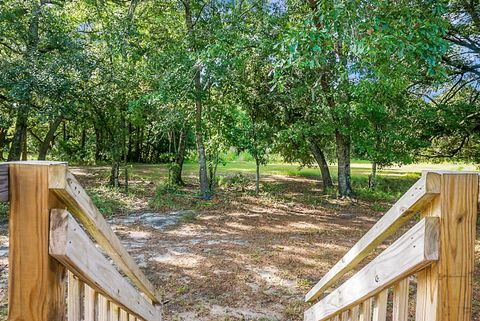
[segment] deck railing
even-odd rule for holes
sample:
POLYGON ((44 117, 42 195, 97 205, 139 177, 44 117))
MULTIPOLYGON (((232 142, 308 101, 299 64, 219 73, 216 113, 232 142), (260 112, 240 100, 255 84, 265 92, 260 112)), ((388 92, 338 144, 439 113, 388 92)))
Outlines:
POLYGON ((420 221, 350 278, 310 307, 304 314, 305 321, 343 320, 341 321, 383 321, 387 320, 400 321, 414 320, 419 321, 470 321, 472 316, 472 288, 476 223, 479 195, 479 178, 478 173, 443 171, 423 172, 422 177, 343 257, 306 295, 305 300, 313 303, 348 272, 355 268, 381 243, 418 212, 420 221))
POLYGON ((82 187, 68 169, 67 164, 55 162, 15 162, 2 164, 0 168, 0 201, 8 200, 10 204, 9 225, 9 282, 8 295, 9 303, 8 320, 50 321, 54 320, 85 321, 102 321, 161 320, 160 296, 133 260, 82 187), (125 274, 125 278, 116 268, 125 274), (112 264, 103 253, 111 259, 112 264))

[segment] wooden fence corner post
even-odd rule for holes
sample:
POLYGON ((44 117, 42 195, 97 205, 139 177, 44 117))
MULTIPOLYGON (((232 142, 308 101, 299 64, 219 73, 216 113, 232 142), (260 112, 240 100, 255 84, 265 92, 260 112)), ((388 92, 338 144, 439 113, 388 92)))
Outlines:
POLYGON ((423 216, 440 216, 440 252, 439 261, 435 263, 418 273, 416 321, 470 321, 472 316, 473 273, 474 265, 474 249, 476 234, 476 223, 479 182, 479 173, 439 172, 441 179, 440 195, 435 198, 427 209, 423 212, 423 216))
POLYGON ((49 164, 45 162, 38 163, 33 162, 17 163, 9 163, 10 188, 9 246, 9 305, 8 320, 13 321, 27 320, 32 321, 42 321, 65 320, 66 269, 54 259, 49 256, 49 227, 50 209, 64 207, 58 201, 54 194, 50 192, 48 187, 49 177, 49 164))

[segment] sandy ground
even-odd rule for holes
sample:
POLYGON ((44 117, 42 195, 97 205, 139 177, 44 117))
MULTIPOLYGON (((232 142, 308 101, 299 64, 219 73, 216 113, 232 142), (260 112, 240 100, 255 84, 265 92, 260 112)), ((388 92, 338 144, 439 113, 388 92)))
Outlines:
MULTIPOLYGON (((186 212, 180 211, 156 213, 147 208, 146 201, 142 210, 141 200, 135 213, 116 216, 110 219, 112 227, 150 280, 159 288, 164 298, 164 320, 302 320, 303 312, 308 306, 303 303, 303 297, 311 286, 322 277, 335 262, 381 217, 382 213, 374 210, 368 202, 341 201, 320 196, 317 181, 309 179, 276 175, 267 179, 281 187, 276 195, 261 195, 257 197, 248 192, 222 191, 209 206, 186 212), (319 201, 311 206, 306 197, 318 197, 319 201)), ((0 307, 6 308, 7 248, 6 225, 2 225, 0 241, 0 307)), ((479 270, 480 244, 477 240, 474 305, 474 321, 479 321, 480 274, 479 270)), ((88 179, 84 179, 82 184, 89 184, 88 179)))

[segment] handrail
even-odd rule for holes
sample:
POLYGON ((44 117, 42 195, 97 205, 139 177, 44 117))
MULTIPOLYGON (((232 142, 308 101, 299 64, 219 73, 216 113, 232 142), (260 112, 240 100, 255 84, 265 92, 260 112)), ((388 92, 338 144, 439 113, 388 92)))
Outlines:
POLYGON ((160 297, 128 253, 96 207, 72 174, 68 170, 66 163, 54 162, 29 162, 8 162, 9 182, 8 188, 10 205, 9 224, 9 306, 8 319, 13 321, 30 320, 44 321, 51 320, 59 320, 80 321, 84 315, 85 320, 106 320, 106 316, 120 315, 121 319, 156 321, 161 320, 160 297), (91 236, 102 249, 113 260, 112 264, 95 245, 87 234, 91 236), (118 269, 123 271, 130 280, 119 273, 118 269), (68 283, 65 277, 69 273, 68 283), (65 291, 68 286, 67 298, 65 291))
POLYGON ((354 307, 366 299, 379 293, 384 289, 394 284, 405 277, 414 273, 429 264, 437 260, 439 253, 438 249, 439 239, 438 235, 439 221, 437 217, 429 217, 423 219, 367 265, 347 281, 305 312, 305 321, 323 321, 347 309, 354 307))
POLYGON ((66 205, 68 209, 83 225, 86 231, 91 235, 113 260, 117 265, 134 283, 143 292, 155 303, 161 303, 161 297, 147 278, 135 263, 133 259, 124 248, 118 238, 112 230, 90 198, 73 174, 69 171, 66 164, 54 164, 49 167, 49 189, 54 192, 61 201, 66 205))
POLYGON ((306 311, 304 317, 306 321, 344 320, 379 321, 386 321, 387 311, 392 308, 393 321, 405 320, 409 313, 409 276, 416 273, 415 320, 466 321, 471 320, 471 310, 472 306, 475 233, 480 195, 480 181, 478 172, 447 171, 430 171, 422 173, 422 177, 362 238, 320 281, 306 296, 307 301, 312 301, 348 271, 353 269, 377 245, 415 213, 419 212, 422 221, 401 237, 360 271, 306 311), (421 224, 430 224, 432 218, 437 220, 438 232, 424 232, 422 244, 432 244, 437 250, 438 261, 431 265, 432 257, 426 258, 423 247, 411 242, 419 238, 411 234, 421 224), (390 306, 388 292, 393 287, 393 301, 390 306))
POLYGON ((59 209, 52 209, 50 219, 50 234, 49 251, 50 255, 65 266, 72 272, 82 281, 100 293, 106 296, 115 303, 119 304, 129 312, 147 321, 155 321, 160 320, 159 311, 143 297, 139 294, 137 290, 126 281, 122 276, 105 258, 88 236, 69 213, 65 210, 59 209))
POLYGON ((395 203, 392 207, 333 267, 306 295, 305 302, 311 302, 315 300, 327 289, 364 259, 369 253, 409 219, 419 210, 432 200, 432 198, 439 193, 440 185, 440 176, 435 173, 424 173, 420 179, 395 203))

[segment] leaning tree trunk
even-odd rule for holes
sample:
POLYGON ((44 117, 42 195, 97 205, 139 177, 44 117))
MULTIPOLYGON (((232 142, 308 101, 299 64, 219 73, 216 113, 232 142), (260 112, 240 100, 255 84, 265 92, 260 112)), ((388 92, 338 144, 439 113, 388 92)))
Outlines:
POLYGON ((48 131, 44 139, 41 144, 39 149, 38 160, 45 160, 49 149, 51 145, 51 143, 55 137, 55 133, 60 125, 63 119, 63 117, 62 116, 58 116, 50 126, 48 131))
POLYGON ((332 180, 327 161, 323 152, 320 148, 317 143, 311 140, 310 143, 310 148, 313 155, 319 167, 321 173, 323 185, 323 188, 326 189, 333 188, 333 184, 332 180))
POLYGON ((350 143, 349 138, 344 135, 337 130, 335 133, 336 139, 337 156, 338 164, 338 191, 340 197, 351 197, 352 195, 351 181, 350 164, 350 143))

